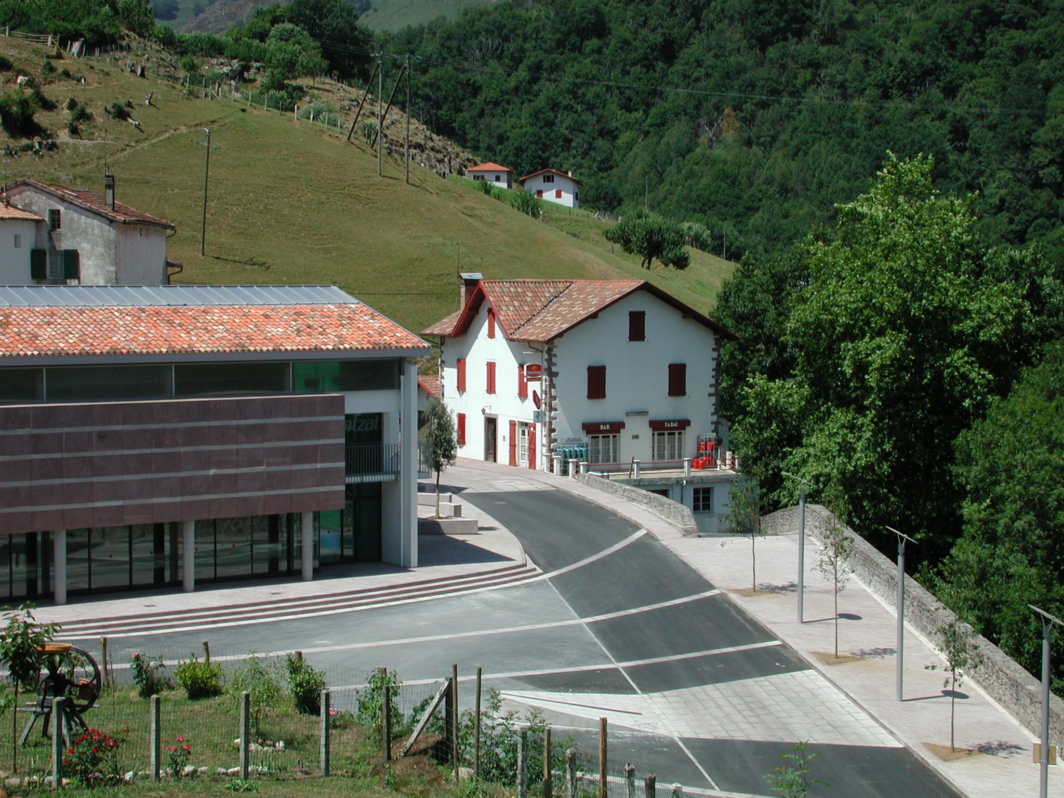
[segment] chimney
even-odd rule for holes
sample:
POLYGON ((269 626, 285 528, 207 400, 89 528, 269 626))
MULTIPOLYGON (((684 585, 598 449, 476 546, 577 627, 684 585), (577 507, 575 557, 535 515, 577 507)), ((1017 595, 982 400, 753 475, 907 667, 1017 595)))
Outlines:
POLYGON ((115 177, 109 174, 105 176, 105 187, 104 192, 105 202, 107 209, 113 211, 115 206, 115 177))
POLYGON ((464 309, 469 297, 483 277, 482 273, 460 273, 460 278, 461 282, 460 289, 460 308, 464 309))

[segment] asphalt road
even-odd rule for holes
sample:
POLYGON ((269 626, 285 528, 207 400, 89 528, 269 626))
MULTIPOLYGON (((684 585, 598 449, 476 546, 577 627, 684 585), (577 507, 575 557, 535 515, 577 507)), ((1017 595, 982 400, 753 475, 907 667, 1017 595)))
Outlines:
POLYGON ((111 637, 113 660, 126 663, 132 651, 159 653, 170 661, 188 657, 209 635, 214 656, 302 650, 311 661, 329 671, 331 684, 359 683, 372 667, 394 669, 410 688, 410 702, 430 692, 457 662, 464 680, 460 694, 468 705, 469 681, 476 666, 483 667, 485 685, 500 690, 509 707, 540 709, 561 737, 569 734, 587 756, 597 750, 597 718, 609 717, 611 774, 620 775, 627 761, 641 774, 656 773, 661 784, 681 783, 691 792, 716 790, 748 795, 772 795, 764 776, 784 763, 793 743, 805 739, 814 754, 809 775, 832 786, 813 785, 809 796, 872 798, 910 794, 930 798, 959 795, 797 656, 648 534, 602 508, 555 490, 519 490, 463 494, 462 498, 494 517, 520 539, 529 557, 549 576, 539 581, 418 603, 303 618, 280 617, 264 624, 236 625, 221 630, 111 637))

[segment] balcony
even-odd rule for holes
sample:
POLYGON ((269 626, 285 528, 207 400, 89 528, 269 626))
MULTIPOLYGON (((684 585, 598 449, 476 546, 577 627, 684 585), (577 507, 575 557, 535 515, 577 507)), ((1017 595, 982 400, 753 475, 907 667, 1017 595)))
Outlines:
MULTIPOLYGON (((345 471, 347 484, 373 483, 394 481, 399 478, 401 467, 401 450, 399 444, 365 444, 345 447, 345 471)), ((419 445, 418 456, 418 479, 429 479, 430 471, 424 450, 419 445)))

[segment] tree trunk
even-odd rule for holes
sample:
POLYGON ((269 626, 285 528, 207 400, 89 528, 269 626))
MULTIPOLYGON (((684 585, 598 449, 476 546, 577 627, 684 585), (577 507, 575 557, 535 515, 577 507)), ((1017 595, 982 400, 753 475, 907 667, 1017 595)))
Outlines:
POLYGON ((951 676, 951 724, 950 728, 951 736, 951 751, 955 751, 955 727, 954 723, 955 715, 956 685, 956 681, 955 670, 951 676))
POLYGON ((834 643, 835 649, 834 653, 837 660, 838 657, 838 623, 839 619, 838 610, 838 577, 836 575, 834 587, 834 643))
POLYGON ((438 519, 440 515, 440 477, 441 473, 440 470, 437 470, 436 475, 436 481, 435 485, 436 491, 436 499, 435 514, 438 519))
POLYGON ((17 751, 18 745, 17 722, 17 711, 19 695, 19 684, 16 680, 15 685, 15 690, 14 705, 11 710, 12 718, 12 773, 17 775, 17 751))
POLYGON ((752 532, 751 535, 751 543, 752 565, 752 591, 757 592, 756 569, 756 538, 752 532))

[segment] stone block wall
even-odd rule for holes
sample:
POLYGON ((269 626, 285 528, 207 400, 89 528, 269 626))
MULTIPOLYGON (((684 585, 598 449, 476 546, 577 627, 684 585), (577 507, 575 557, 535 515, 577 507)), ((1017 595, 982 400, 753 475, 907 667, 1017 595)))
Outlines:
POLYGON ((574 478, 581 483, 622 498, 653 513, 681 531, 685 535, 697 536, 699 532, 692 510, 684 505, 644 490, 619 483, 591 474, 577 474, 574 478))
MULTIPOLYGON (((997 647, 980 635, 975 635, 975 643, 983 658, 982 666, 969 670, 968 675, 995 700, 1036 736, 1041 732, 1041 683, 997 647)), ((846 533, 854 542, 848 565, 858 579, 890 606, 896 606, 897 584, 897 563, 886 557, 851 529, 846 528, 846 533)), ((910 576, 906 575, 905 590, 905 615, 908 622, 936 646, 941 646, 940 630, 958 617, 910 576)), ((790 507, 767 516, 762 520, 767 534, 791 533, 798 529, 798 507, 790 507)), ((1053 695, 1050 704, 1050 740, 1055 745, 1064 745, 1064 701, 1053 695)), ((818 537, 831 515, 827 509, 819 505, 806 505, 806 531, 818 537)))

